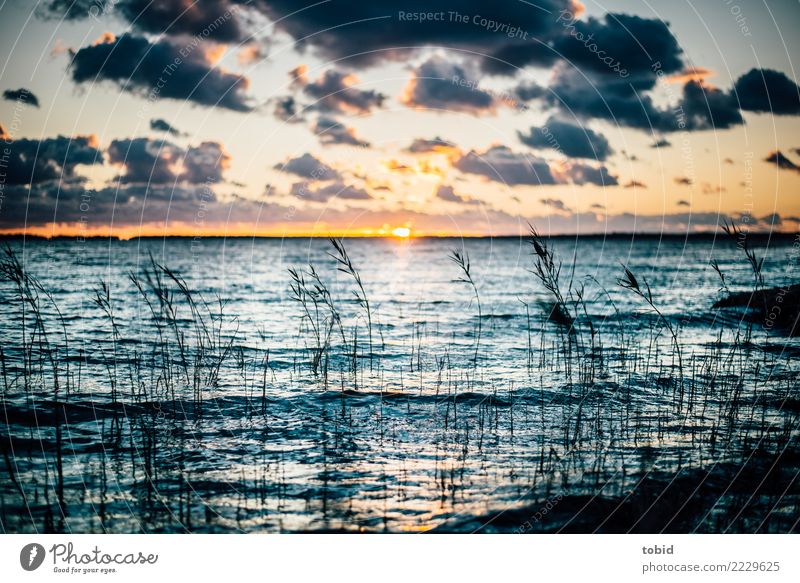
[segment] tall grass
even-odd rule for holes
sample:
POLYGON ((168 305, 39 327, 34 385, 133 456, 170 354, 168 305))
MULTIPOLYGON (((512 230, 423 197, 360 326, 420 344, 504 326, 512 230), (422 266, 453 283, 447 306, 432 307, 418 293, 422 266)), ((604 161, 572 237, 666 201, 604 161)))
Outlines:
POLYGON ((460 251, 456 249, 451 252, 450 258, 456 265, 459 269, 461 274, 456 281, 462 283, 467 284, 471 289, 477 308, 477 320, 475 336, 475 349, 473 361, 477 368, 482 328, 482 321, 483 317, 479 292, 471 273, 470 259, 466 251, 460 251))

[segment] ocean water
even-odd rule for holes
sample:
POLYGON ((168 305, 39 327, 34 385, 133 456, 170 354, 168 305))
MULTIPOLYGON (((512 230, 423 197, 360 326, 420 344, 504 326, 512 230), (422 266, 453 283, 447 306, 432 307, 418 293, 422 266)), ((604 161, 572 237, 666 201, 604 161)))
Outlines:
MULTIPOLYGON (((3 372, 3 458, 0 468, 3 528, 10 532, 50 531, 91 532, 501 531, 788 532, 797 528, 800 400, 797 371, 800 340, 764 327, 766 320, 741 309, 711 308, 726 293, 751 290, 755 279, 741 248, 725 238, 621 237, 554 238, 550 243, 560 263, 560 285, 576 324, 571 329, 548 319, 553 297, 535 277, 530 244, 521 239, 351 239, 343 242, 359 280, 331 255, 336 249, 325 239, 12 240, 8 242, 29 280, 22 297, 13 277, 0 281, 3 372), (650 291, 654 307, 618 284, 625 264, 650 291), (471 285, 451 256, 454 249, 468 256, 471 285), (713 258, 725 281, 709 266, 713 258)), ((791 237, 756 240, 751 246, 763 262, 763 286, 797 284, 797 244, 791 237)))

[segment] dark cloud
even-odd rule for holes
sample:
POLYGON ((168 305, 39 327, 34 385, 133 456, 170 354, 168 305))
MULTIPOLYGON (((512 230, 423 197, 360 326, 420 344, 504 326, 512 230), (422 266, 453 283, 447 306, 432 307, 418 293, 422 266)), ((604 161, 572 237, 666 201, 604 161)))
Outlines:
POLYGON ((548 163, 544 160, 536 157, 514 152, 506 146, 499 145, 482 152, 472 150, 458 158, 454 163, 454 167, 463 172, 480 175, 492 180, 510 185, 550 185, 558 183, 548 163))
POLYGON ((766 162, 775 164, 778 168, 800 172, 800 166, 797 165, 785 156, 782 152, 778 150, 770 153, 764 160, 766 162))
POLYGON ((744 122, 734 95, 696 80, 690 80, 684 84, 677 103, 667 108, 657 107, 648 92, 654 88, 657 78, 644 73, 635 81, 614 76, 559 67, 550 88, 551 92, 544 97, 545 103, 560 109, 569 115, 589 119, 600 119, 609 121, 618 126, 624 126, 648 131, 667 132, 686 130, 725 129, 744 122))
POLYGON ((167 184, 177 182, 178 176, 177 168, 184 153, 182 149, 166 141, 145 138, 113 140, 108 149, 109 160, 112 164, 124 166, 124 174, 118 178, 121 183, 167 184))
POLYGON ((743 120, 735 97, 729 93, 702 83, 698 81, 691 80, 684 85, 681 106, 683 111, 686 115, 686 129, 694 130, 711 129, 723 129, 742 124, 743 120))
POLYGON ((15 90, 8 89, 3 92, 3 99, 9 101, 17 101, 21 103, 31 105, 39 108, 40 104, 37 96, 27 89, 23 88, 20 88, 15 90))
POLYGON ((358 80, 354 75, 335 70, 328 70, 318 79, 312 82, 303 77, 297 77, 298 82, 302 84, 304 94, 316 100, 310 107, 322 111, 334 113, 365 114, 369 113, 375 108, 380 108, 387 96, 373 90, 361 90, 356 87, 358 80))
POLYGON ((73 20, 99 16, 112 13, 125 18, 136 29, 147 33, 192 36, 220 42, 236 42, 244 40, 248 37, 248 19, 253 12, 246 6, 247 2, 234 0, 203 0, 199 2, 188 2, 182 0, 51 0, 44 5, 45 14, 58 18, 73 20))
POLYGON ((654 76, 654 63, 667 74, 683 69, 682 50, 665 21, 618 13, 608 13, 601 19, 590 17, 584 20, 571 20, 568 15, 560 14, 558 20, 565 28, 566 33, 557 40, 556 49, 575 66, 582 70, 592 70, 602 74, 635 78, 640 75, 654 76))
POLYGON ((498 104, 494 96, 474 85, 477 76, 469 73, 460 65, 448 61, 440 56, 433 56, 417 68, 405 89, 401 101, 409 107, 462 112, 478 115, 493 112, 498 104))
POLYGON ((318 181, 335 180, 341 179, 340 173, 336 170, 315 157, 309 153, 305 153, 298 157, 292 158, 281 164, 276 164, 274 168, 284 172, 294 174, 301 177, 318 181))
MULTIPOLYGON (((586 69, 577 70, 561 65, 557 68, 548 92, 535 92, 544 102, 569 114, 589 119, 604 119, 619 125, 650 131, 671 132, 682 130, 695 131, 711 129, 725 129, 744 123, 741 111, 762 111, 780 114, 800 114, 800 88, 782 73, 770 70, 753 69, 738 79, 731 91, 715 88, 700 78, 689 77, 683 86, 677 103, 668 108, 656 107, 649 93, 655 86, 658 77, 653 70, 640 69, 628 78, 594 69, 586 63, 586 69)), ((673 47, 674 59, 661 62, 661 72, 667 72, 664 62, 677 66, 679 52, 675 52, 673 47)), ((654 148, 670 144, 662 139, 655 143, 654 148)))
POLYGON ((3 180, 6 185, 17 185, 34 184, 49 181, 78 181, 82 178, 75 173, 77 165, 91 165, 104 162, 95 136, 84 136, 47 138, 42 140, 22 139, 12 141, 6 133, 4 137, 8 151, 4 156, 3 180))
POLYGON ((113 140, 108 149, 109 160, 113 164, 121 165, 124 169, 124 174, 119 177, 119 182, 125 184, 152 184, 157 185, 183 183, 197 184, 222 182, 224 172, 230 164, 230 158, 220 143, 208 141, 185 150, 169 142, 162 140, 151 140, 147 138, 113 140))
POLYGON ((304 47, 309 46, 324 59, 336 60, 345 59, 352 65, 374 64, 384 60, 405 60, 416 50, 409 47, 440 46, 466 50, 490 57, 484 62, 491 63, 491 57, 505 58, 517 65, 533 64, 538 58, 542 64, 551 64, 554 53, 537 41, 559 34, 562 27, 554 21, 558 12, 566 8, 574 10, 571 0, 537 0, 535 7, 522 2, 503 2, 487 3, 480 0, 466 0, 455 4, 449 1, 393 0, 377 3, 359 3, 327 2, 298 12, 298 4, 291 0, 271 0, 258 5, 277 28, 289 34, 304 47), (454 10, 471 17, 476 16, 508 25, 501 33, 470 23, 455 23, 447 21, 447 12, 454 10), (444 12, 444 20, 418 22, 405 19, 402 14, 444 12))
POLYGON ((600 161, 605 160, 612 151, 607 140, 602 134, 595 132, 589 128, 554 118, 550 118, 543 127, 532 127, 528 134, 519 133, 520 140, 528 146, 538 149, 552 149, 560 152, 567 157, 596 159, 600 161))
POLYGON ((649 147, 658 149, 659 148, 663 148, 670 147, 672 144, 667 139, 663 138, 654 142, 654 143, 649 147))
POLYGON ((680 200, 676 203, 678 207, 679 206, 687 207, 691 206, 689 201, 684 200, 680 200))
POLYGON ((560 67, 556 72, 555 78, 550 87, 551 91, 546 94, 545 102, 560 109, 570 116, 577 116, 587 119, 601 119, 610 121, 616 125, 648 130, 672 131, 677 129, 674 112, 658 109, 654 104, 651 97, 643 92, 652 89, 657 78, 645 78, 638 89, 628 79, 602 74, 581 72, 574 69, 560 67))
POLYGON ((674 178, 674 182, 679 185, 685 186, 689 186, 693 184, 693 180, 691 178, 683 176, 679 176, 674 178))
POLYGON ((578 185, 591 184, 599 186, 614 186, 618 185, 618 181, 617 177, 610 174, 606 166, 595 167, 587 164, 577 163, 568 166, 566 173, 574 184, 578 185))
MULTIPOLYGON (((577 21, 558 16, 565 33, 555 41, 556 48, 562 52, 567 60, 556 67, 554 79, 546 91, 534 85, 517 87, 517 93, 541 99, 571 116, 609 120, 617 125, 649 130, 670 131, 681 129, 673 111, 658 108, 647 93, 655 87, 660 75, 683 70, 682 50, 666 24, 659 20, 630 15, 609 13, 602 19, 593 18, 577 21)), ((693 115, 699 111, 694 107, 693 115)))
POLYGON ((407 149, 408 152, 415 153, 426 153, 446 151, 454 149, 456 145, 437 136, 432 139, 426 139, 418 138, 413 140, 413 141, 407 149))
POLYGON ((551 198, 544 198, 539 201, 546 206, 550 207, 554 209, 562 211, 569 212, 570 210, 565 204, 562 200, 551 198))
POLYGON ((626 183, 625 183, 623 187, 626 188, 647 188, 646 184, 636 180, 631 180, 626 183))
POLYGON ((317 120, 313 129, 319 140, 324 145, 338 145, 336 144, 350 145, 367 148, 370 143, 357 137, 354 129, 346 127, 335 119, 325 116, 321 116, 317 120))
POLYGON ((548 93, 548 89, 539 85, 534 82, 523 82, 514 89, 514 93, 520 101, 526 102, 544 97, 548 93))
POLYGON ((367 200, 372 198, 368 192, 360 188, 338 181, 325 185, 316 185, 306 182, 296 183, 292 185, 291 194, 303 200, 314 202, 327 202, 333 199, 360 200, 367 200))
POLYGON ((224 202, 213 190, 203 185, 184 185, 126 184, 97 190, 84 188, 78 184, 52 182, 36 185, 30 189, 20 186, 8 188, 6 201, 0 213, 0 228, 19 229, 25 226, 34 227, 55 223, 62 224, 81 224, 87 227, 107 227, 122 228, 134 226, 161 225, 184 223, 200 229, 205 224, 224 224, 228 222, 253 222, 257 220, 262 205, 236 197, 224 202))
POLYGON ((474 198, 456 193, 453 187, 449 185, 441 185, 436 189, 435 197, 442 201, 460 204, 466 204, 471 205, 480 204, 480 202, 474 198))
POLYGON ((125 33, 121 37, 106 36, 95 44, 79 49, 74 55, 70 68, 73 80, 79 83, 106 80, 114 82, 125 90, 141 92, 150 99, 168 98, 188 101, 207 106, 214 106, 243 112, 251 110, 246 93, 250 82, 246 77, 215 68, 206 52, 190 44, 179 45, 165 39, 151 43, 145 38, 125 33))
POLYGON ((165 120, 159 118, 155 119, 150 119, 150 127, 152 130, 166 132, 173 135, 178 136, 184 135, 180 131, 165 120))
POLYGON ((742 110, 758 112, 767 112, 780 115, 793 115, 800 114, 800 87, 783 73, 769 69, 752 69, 737 80, 734 86, 734 90, 742 110))
POLYGON ((294 97, 290 95, 288 96, 280 97, 273 100, 274 105, 273 110, 273 114, 276 119, 288 123, 298 123, 304 121, 304 118, 300 110, 300 106, 294 97))
POLYGON ((612 175, 605 166, 597 166, 581 163, 569 163, 553 169, 546 160, 533 156, 514 152, 506 146, 496 145, 483 152, 472 150, 456 159, 453 164, 455 168, 463 172, 480 175, 494 181, 510 185, 530 185, 534 186, 573 183, 577 185, 590 184, 602 186, 618 186, 618 178, 612 175))
POLYGON ((218 183, 223 181, 223 174, 230 166, 231 158, 220 143, 213 141, 205 141, 198 146, 188 148, 183 159, 183 172, 179 177, 181 181, 197 184, 204 183, 218 183))

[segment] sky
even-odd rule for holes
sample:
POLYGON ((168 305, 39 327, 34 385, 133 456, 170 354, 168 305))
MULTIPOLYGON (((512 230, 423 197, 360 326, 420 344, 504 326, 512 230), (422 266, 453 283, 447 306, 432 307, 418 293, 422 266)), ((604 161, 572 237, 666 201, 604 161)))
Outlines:
POLYGON ((0 10, 0 233, 77 236, 328 235, 420 236, 425 235, 516 235, 534 224, 543 234, 714 231, 722 221, 738 221, 746 231, 800 231, 800 94, 794 57, 800 54, 800 4, 794 0, 607 1, 578 3, 574 0, 424 2, 413 0, 381 2, 234 0, 52 0, 45 2, 6 0, 0 10))

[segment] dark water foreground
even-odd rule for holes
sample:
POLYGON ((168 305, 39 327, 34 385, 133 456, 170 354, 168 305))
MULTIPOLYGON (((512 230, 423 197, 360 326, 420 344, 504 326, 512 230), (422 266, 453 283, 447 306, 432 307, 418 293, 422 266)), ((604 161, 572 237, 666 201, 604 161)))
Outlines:
MULTIPOLYGON (((30 242, 2 265, 2 407, 0 411, 0 519, 5 532, 237 532, 241 531, 494 532, 795 532, 800 518, 800 395, 797 339, 776 334, 746 312, 710 308, 723 292, 707 259, 716 258, 733 292, 746 292, 752 282, 735 249, 708 242, 609 241, 576 254, 566 242, 557 244, 560 257, 576 258, 575 277, 562 283, 573 328, 548 320, 553 298, 529 272, 531 257, 519 241, 467 241, 473 289, 448 254, 453 241, 346 242, 357 279, 326 253, 327 242, 208 243, 200 265, 188 243, 104 243, 30 242), (656 313, 639 297, 618 285, 620 260, 651 286, 656 313)), ((762 248, 765 279, 782 286, 792 274, 792 240, 762 248)))

